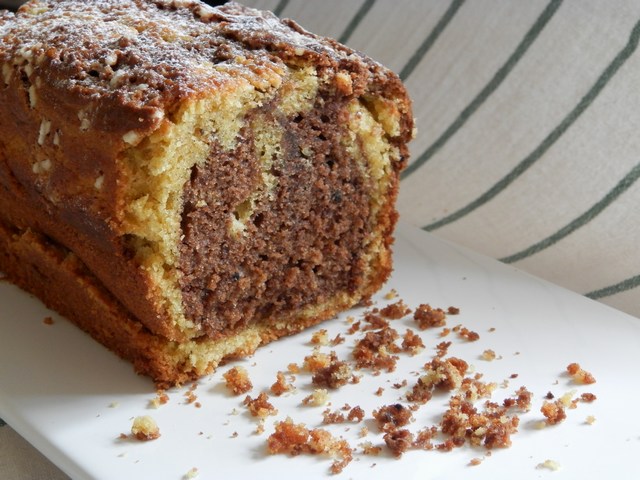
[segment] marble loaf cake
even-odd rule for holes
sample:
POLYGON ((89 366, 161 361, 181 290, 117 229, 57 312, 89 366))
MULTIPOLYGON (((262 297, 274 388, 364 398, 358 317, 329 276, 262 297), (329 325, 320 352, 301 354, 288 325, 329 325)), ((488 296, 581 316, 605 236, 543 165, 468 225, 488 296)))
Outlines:
POLYGON ((365 56, 334 41, 307 32, 292 21, 232 3, 215 9, 195 0, 36 0, 24 4, 17 13, 0 13, 2 83, 0 87, 0 268, 10 280, 33 294, 163 386, 179 384, 208 373, 225 360, 251 354, 260 345, 322 321, 368 298, 381 287, 391 271, 391 248, 399 173, 407 161, 407 142, 412 138, 413 120, 407 93, 396 75, 365 56))

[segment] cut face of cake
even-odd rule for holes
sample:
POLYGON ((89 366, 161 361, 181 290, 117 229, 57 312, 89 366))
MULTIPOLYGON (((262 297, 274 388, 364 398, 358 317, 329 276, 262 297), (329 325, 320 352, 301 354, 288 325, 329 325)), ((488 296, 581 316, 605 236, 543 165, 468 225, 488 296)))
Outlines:
POLYGON ((329 39, 310 34, 291 21, 233 3, 214 9, 196 1, 101 1, 29 1, 16 14, 4 13, 0 20, 0 58, 4 82, 0 94, 0 270, 133 364, 161 385, 180 383, 207 373, 225 359, 250 354, 259 345, 325 320, 371 296, 391 273, 391 249, 399 171, 405 166, 413 125, 409 100, 397 76, 373 61, 329 39))

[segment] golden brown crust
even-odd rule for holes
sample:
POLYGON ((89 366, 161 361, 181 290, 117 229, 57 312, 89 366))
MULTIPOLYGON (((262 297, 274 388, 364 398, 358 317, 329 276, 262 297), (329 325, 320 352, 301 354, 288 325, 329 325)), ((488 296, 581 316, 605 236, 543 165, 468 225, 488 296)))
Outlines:
MULTIPOLYGON (((74 254, 55 244, 33 231, 21 231, 0 222, 0 270, 7 272, 7 278, 20 287, 36 295, 49 307, 57 311, 88 333, 95 339, 123 358, 131 362, 138 373, 149 376, 162 388, 184 383, 202 376, 206 371, 199 371, 176 360, 175 351, 176 343, 151 332, 127 312, 122 306, 97 280, 74 254)), ((265 344, 284 336, 293 334, 328 318, 335 313, 331 310, 309 319, 303 319, 285 326, 265 325, 260 333, 261 344, 265 344)), ((252 354, 257 345, 249 344, 225 357, 223 361, 252 354)), ((218 365, 210 365, 211 370, 218 365)))
POLYGON ((38 296, 46 305, 62 314, 120 356, 131 361, 138 372, 149 375, 162 383, 175 379, 179 384, 189 380, 190 376, 181 371, 166 356, 163 351, 167 341, 152 334, 128 314, 126 310, 95 280, 75 255, 52 243, 33 231, 19 231, 0 222, 0 268, 8 274, 8 278, 22 288, 38 296))

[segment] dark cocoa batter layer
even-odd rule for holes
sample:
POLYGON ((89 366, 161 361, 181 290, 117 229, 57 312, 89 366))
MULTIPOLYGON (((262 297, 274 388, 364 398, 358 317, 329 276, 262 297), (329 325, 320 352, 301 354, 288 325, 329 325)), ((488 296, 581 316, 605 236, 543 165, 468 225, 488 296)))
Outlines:
POLYGON ((180 249, 181 286, 186 317, 204 327, 208 336, 215 337, 241 326, 281 313, 295 311, 307 305, 320 303, 339 291, 353 292, 362 284, 364 267, 361 257, 370 209, 362 168, 341 145, 347 123, 344 100, 325 101, 324 105, 292 119, 274 118, 273 108, 266 106, 259 114, 265 114, 281 124, 284 131, 281 160, 274 162, 270 173, 278 179, 271 201, 261 195, 243 233, 232 235, 230 225, 233 213, 262 182, 259 163, 254 154, 254 139, 249 127, 240 132, 242 139, 234 152, 226 153, 214 147, 205 166, 194 168, 190 181, 185 185, 182 227, 184 236, 180 249), (197 207, 203 200, 207 202, 208 207, 197 207), (306 159, 302 153, 314 152, 306 159))

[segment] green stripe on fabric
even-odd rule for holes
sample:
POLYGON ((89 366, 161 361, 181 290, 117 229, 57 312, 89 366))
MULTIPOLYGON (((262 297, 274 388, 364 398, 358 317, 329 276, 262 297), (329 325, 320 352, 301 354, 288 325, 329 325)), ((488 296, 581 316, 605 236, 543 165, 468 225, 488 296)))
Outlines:
POLYGON ((452 0, 448 8, 427 37, 425 39, 400 72, 399 76, 403 82, 408 78, 433 45, 462 5, 465 0, 452 0))
POLYGON ((274 8, 273 12, 276 16, 280 17, 282 13, 289 3, 289 0, 280 0, 276 7, 274 8))
POLYGON ((344 31, 338 40, 341 43, 346 44, 350 38, 353 33, 375 3, 375 0, 366 0, 361 6, 344 31))
POLYGON ((640 286, 640 275, 636 275, 613 285, 584 294, 587 297, 593 299, 599 299, 633 289, 640 286))
POLYGON ((459 210, 437 221, 423 227, 423 230, 432 231, 458 220, 491 200, 505 189, 519 177, 550 149, 555 143, 569 128, 591 104, 629 57, 634 53, 637 48, 640 37, 640 21, 634 26, 627 44, 616 56, 599 77, 595 83, 570 112, 534 150, 510 172, 492 187, 478 198, 459 210))
POLYGON ((468 105, 462 111, 450 126, 413 162, 403 172, 401 178, 406 179, 433 157, 468 120, 501 84, 533 43, 561 5, 563 0, 551 0, 504 64, 499 68, 491 79, 468 105))
POLYGON ((553 245, 573 232, 587 224, 615 201, 618 197, 632 186, 640 177, 640 164, 638 164, 609 192, 599 201, 584 213, 552 235, 515 254, 499 259, 505 263, 513 263, 533 255, 553 245))

